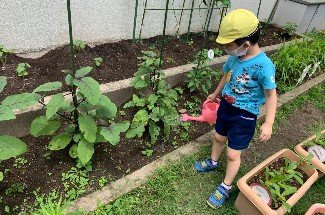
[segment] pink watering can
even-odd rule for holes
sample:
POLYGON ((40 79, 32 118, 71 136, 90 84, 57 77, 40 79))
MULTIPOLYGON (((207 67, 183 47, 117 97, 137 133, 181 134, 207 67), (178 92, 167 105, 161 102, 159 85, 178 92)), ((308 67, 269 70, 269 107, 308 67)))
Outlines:
POLYGON ((193 117, 186 114, 183 114, 180 119, 182 120, 180 121, 186 121, 191 120, 205 122, 211 123, 215 123, 217 118, 217 113, 220 103, 220 99, 217 98, 216 103, 215 102, 211 102, 208 98, 203 104, 202 115, 198 117, 193 117))

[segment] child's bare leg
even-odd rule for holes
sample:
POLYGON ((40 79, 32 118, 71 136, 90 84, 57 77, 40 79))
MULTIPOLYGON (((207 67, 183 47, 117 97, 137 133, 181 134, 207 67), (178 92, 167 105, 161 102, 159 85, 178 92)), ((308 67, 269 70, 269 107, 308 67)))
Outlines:
POLYGON ((214 161, 218 161, 219 158, 224 148, 225 144, 227 140, 227 137, 225 136, 223 136, 215 132, 215 133, 213 141, 212 149, 211 154, 211 159, 214 161))
POLYGON ((235 150, 228 147, 227 148, 227 164, 226 175, 224 181, 225 184, 227 185, 231 185, 233 182, 238 172, 240 166, 241 158, 240 160, 241 150, 235 150))

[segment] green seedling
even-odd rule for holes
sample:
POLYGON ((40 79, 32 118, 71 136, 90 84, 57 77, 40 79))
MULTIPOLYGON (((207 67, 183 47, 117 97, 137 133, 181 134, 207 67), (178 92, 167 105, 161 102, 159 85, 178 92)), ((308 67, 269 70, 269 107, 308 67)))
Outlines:
POLYGON ((143 151, 142 150, 142 154, 148 157, 151 157, 153 154, 153 150, 147 149, 143 151))
POLYGON ((24 77, 28 75, 29 73, 28 74, 28 69, 32 67, 27 63, 19 63, 16 69, 17 72, 19 77, 24 77))
POLYGON ((86 47, 84 42, 81 40, 76 39, 76 40, 73 41, 73 43, 74 49, 79 51, 85 49, 85 47, 86 47))
POLYGON ((94 59, 95 63, 96 66, 99 67, 100 67, 100 66, 103 61, 104 60, 100 57, 98 57, 94 59))
POLYGON ((11 50, 6 48, 4 45, 0 44, 0 60, 2 64, 2 70, 6 70, 5 69, 6 64, 7 56, 12 53, 12 51, 11 50))

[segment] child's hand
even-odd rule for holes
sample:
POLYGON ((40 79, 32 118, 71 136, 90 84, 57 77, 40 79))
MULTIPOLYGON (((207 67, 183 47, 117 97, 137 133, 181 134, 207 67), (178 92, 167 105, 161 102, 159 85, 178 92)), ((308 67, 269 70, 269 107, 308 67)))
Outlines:
POLYGON ((213 93, 214 94, 210 94, 207 98, 208 100, 209 98, 211 102, 215 102, 215 101, 218 96, 219 95, 217 95, 213 93))
POLYGON ((261 127, 260 130, 260 134, 259 138, 258 138, 260 142, 265 142, 270 139, 270 138, 272 134, 272 124, 268 123, 264 123, 261 127))

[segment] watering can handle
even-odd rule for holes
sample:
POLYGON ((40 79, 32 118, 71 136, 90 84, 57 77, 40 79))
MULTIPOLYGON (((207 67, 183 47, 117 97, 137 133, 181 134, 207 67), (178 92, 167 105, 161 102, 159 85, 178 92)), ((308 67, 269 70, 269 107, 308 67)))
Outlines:
MULTIPOLYGON (((212 100, 208 99, 203 103, 203 107, 205 107, 207 103, 210 103, 211 101, 212 100)), ((218 97, 216 100, 217 105, 218 104, 220 104, 220 100, 218 97)))

